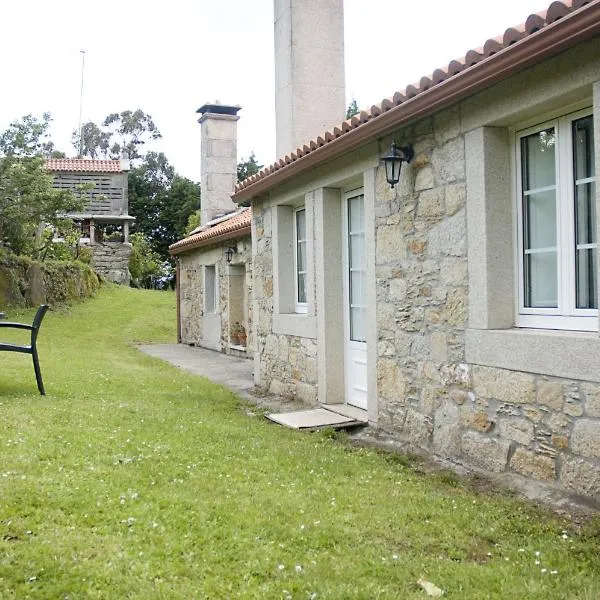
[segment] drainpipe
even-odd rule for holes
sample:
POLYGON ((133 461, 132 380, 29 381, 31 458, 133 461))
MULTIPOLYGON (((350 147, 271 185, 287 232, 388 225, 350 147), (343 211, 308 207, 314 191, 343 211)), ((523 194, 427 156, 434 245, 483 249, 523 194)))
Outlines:
POLYGON ((181 332, 180 303, 180 264, 178 256, 174 256, 176 264, 176 307, 177 329, 177 343, 181 343, 182 339, 181 332))

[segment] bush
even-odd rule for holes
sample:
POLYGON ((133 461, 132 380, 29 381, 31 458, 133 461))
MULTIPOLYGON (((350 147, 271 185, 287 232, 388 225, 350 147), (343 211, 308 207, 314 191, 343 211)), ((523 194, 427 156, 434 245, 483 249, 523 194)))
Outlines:
POLYGON ((80 261, 50 261, 40 262, 34 261, 27 257, 17 256, 5 250, 0 248, 0 306, 35 306, 43 303, 54 304, 61 304, 93 296, 99 288, 100 284, 98 277, 88 265, 80 261))

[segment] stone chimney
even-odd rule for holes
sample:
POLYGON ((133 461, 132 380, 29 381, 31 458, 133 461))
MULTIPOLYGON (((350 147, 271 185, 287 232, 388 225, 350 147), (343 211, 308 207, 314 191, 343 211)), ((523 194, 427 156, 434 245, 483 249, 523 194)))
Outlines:
POLYGON ((282 157, 344 120, 346 111, 345 100, 344 46, 343 0, 274 0, 276 147, 277 156, 282 157))
POLYGON ((233 106, 223 105, 216 102, 212 104, 206 103, 195 112, 202 114, 199 120, 201 127, 201 226, 217 217, 236 210, 238 207, 231 199, 237 180, 237 126, 239 106, 233 106))

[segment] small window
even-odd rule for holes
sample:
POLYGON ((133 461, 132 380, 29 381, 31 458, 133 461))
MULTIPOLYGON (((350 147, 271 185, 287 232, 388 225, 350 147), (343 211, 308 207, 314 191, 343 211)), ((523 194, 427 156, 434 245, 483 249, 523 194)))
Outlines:
POLYGON ((519 314, 517 322, 519 326, 564 329, 597 330, 597 249, 593 119, 589 113, 582 112, 564 117, 518 134, 517 138, 519 233, 519 314))
POLYGON ((204 267, 204 307, 205 313, 215 313, 216 309, 218 293, 217 292, 217 286, 216 267, 214 265, 204 267))
POLYGON ((300 313, 307 313, 307 251, 306 228, 306 211, 303 207, 295 211, 295 223, 294 227, 295 249, 294 257, 295 277, 295 312, 300 313))

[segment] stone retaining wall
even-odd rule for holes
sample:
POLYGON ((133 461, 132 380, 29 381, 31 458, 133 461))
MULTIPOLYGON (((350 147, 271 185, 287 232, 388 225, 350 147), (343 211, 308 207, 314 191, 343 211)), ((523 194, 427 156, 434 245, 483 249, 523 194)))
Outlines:
POLYGON ((92 267, 97 273, 107 280, 116 283, 126 285, 130 285, 129 259, 132 247, 130 243, 116 242, 103 242, 88 245, 92 252, 92 267))

